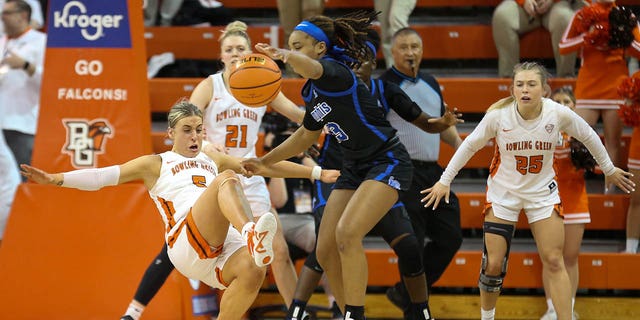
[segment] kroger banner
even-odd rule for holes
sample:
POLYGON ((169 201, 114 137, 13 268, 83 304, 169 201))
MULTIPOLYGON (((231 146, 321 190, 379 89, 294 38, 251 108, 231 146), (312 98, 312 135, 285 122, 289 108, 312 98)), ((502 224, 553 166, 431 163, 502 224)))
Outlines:
POLYGON ((124 162, 134 157, 151 152, 149 99, 146 72, 146 55, 142 14, 142 0, 84 0, 78 1, 50 0, 47 24, 47 46, 42 87, 40 113, 32 163, 51 171, 64 171, 78 168, 101 167, 124 162))
POLYGON ((51 1, 48 18, 49 22, 47 32, 49 39, 48 48, 94 48, 98 47, 105 48, 131 48, 131 37, 127 1, 107 0, 100 1, 51 1))

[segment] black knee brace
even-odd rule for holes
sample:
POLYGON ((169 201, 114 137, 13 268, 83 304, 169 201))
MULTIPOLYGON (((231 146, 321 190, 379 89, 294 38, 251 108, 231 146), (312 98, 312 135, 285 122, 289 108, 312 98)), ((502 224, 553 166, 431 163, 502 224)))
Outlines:
POLYGON ((398 257, 399 270, 402 276, 410 277, 414 277, 424 272, 421 254, 420 256, 421 249, 414 234, 408 234, 400 239, 392 248, 398 257))
POLYGON ((478 285, 480 289, 489 292, 498 292, 501 290, 504 278, 507 270, 511 241, 515 231, 515 226, 508 224, 497 223, 491 222, 484 222, 483 227, 484 234, 491 233, 499 235, 505 238, 507 245, 507 249, 503 260, 501 274, 497 276, 486 275, 485 273, 488 262, 486 244, 483 237, 483 252, 481 270, 478 285))
POLYGON ((316 250, 314 249, 311 253, 310 252, 305 260, 304 265, 310 269, 315 271, 319 273, 324 273, 323 269, 320 265, 317 260, 316 254, 316 250))

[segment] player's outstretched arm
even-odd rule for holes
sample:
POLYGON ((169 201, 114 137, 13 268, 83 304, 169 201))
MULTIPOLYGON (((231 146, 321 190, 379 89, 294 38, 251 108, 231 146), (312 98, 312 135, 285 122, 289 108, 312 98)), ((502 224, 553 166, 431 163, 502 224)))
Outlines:
POLYGON ((132 160, 124 164, 100 168, 83 169, 60 173, 50 173, 38 168, 24 164, 21 165, 21 174, 31 180, 37 183, 42 184, 56 185, 64 187, 90 191, 98 190, 106 186, 112 186, 132 181, 141 180, 149 187, 154 184, 159 174, 161 163, 161 158, 157 155, 147 155, 132 160))

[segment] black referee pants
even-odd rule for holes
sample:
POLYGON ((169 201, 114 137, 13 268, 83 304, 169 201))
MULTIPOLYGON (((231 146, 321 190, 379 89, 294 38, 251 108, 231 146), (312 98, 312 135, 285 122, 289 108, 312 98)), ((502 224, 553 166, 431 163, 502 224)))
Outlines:
POLYGON ((419 191, 431 187, 439 180, 443 170, 436 162, 424 162, 412 160, 414 168, 414 173, 411 188, 406 192, 401 193, 401 199, 405 206, 411 220, 417 240, 424 245, 424 249, 422 255, 427 281, 429 288, 439 279, 462 244, 462 235, 460 223, 460 208, 457 196, 451 191, 449 205, 442 200, 435 212, 431 207, 427 208, 419 201, 425 196, 419 191))

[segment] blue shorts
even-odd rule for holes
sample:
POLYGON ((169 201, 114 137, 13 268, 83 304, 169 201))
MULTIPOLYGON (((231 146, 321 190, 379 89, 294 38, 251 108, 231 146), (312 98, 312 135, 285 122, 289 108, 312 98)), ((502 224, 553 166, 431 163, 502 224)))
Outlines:
POLYGON ((408 153, 403 145, 398 141, 373 155, 364 159, 344 159, 341 174, 335 184, 334 189, 349 189, 353 190, 357 189, 362 182, 366 180, 372 180, 379 181, 386 184, 399 191, 405 191, 409 189, 411 185, 413 172, 413 167, 408 153))

